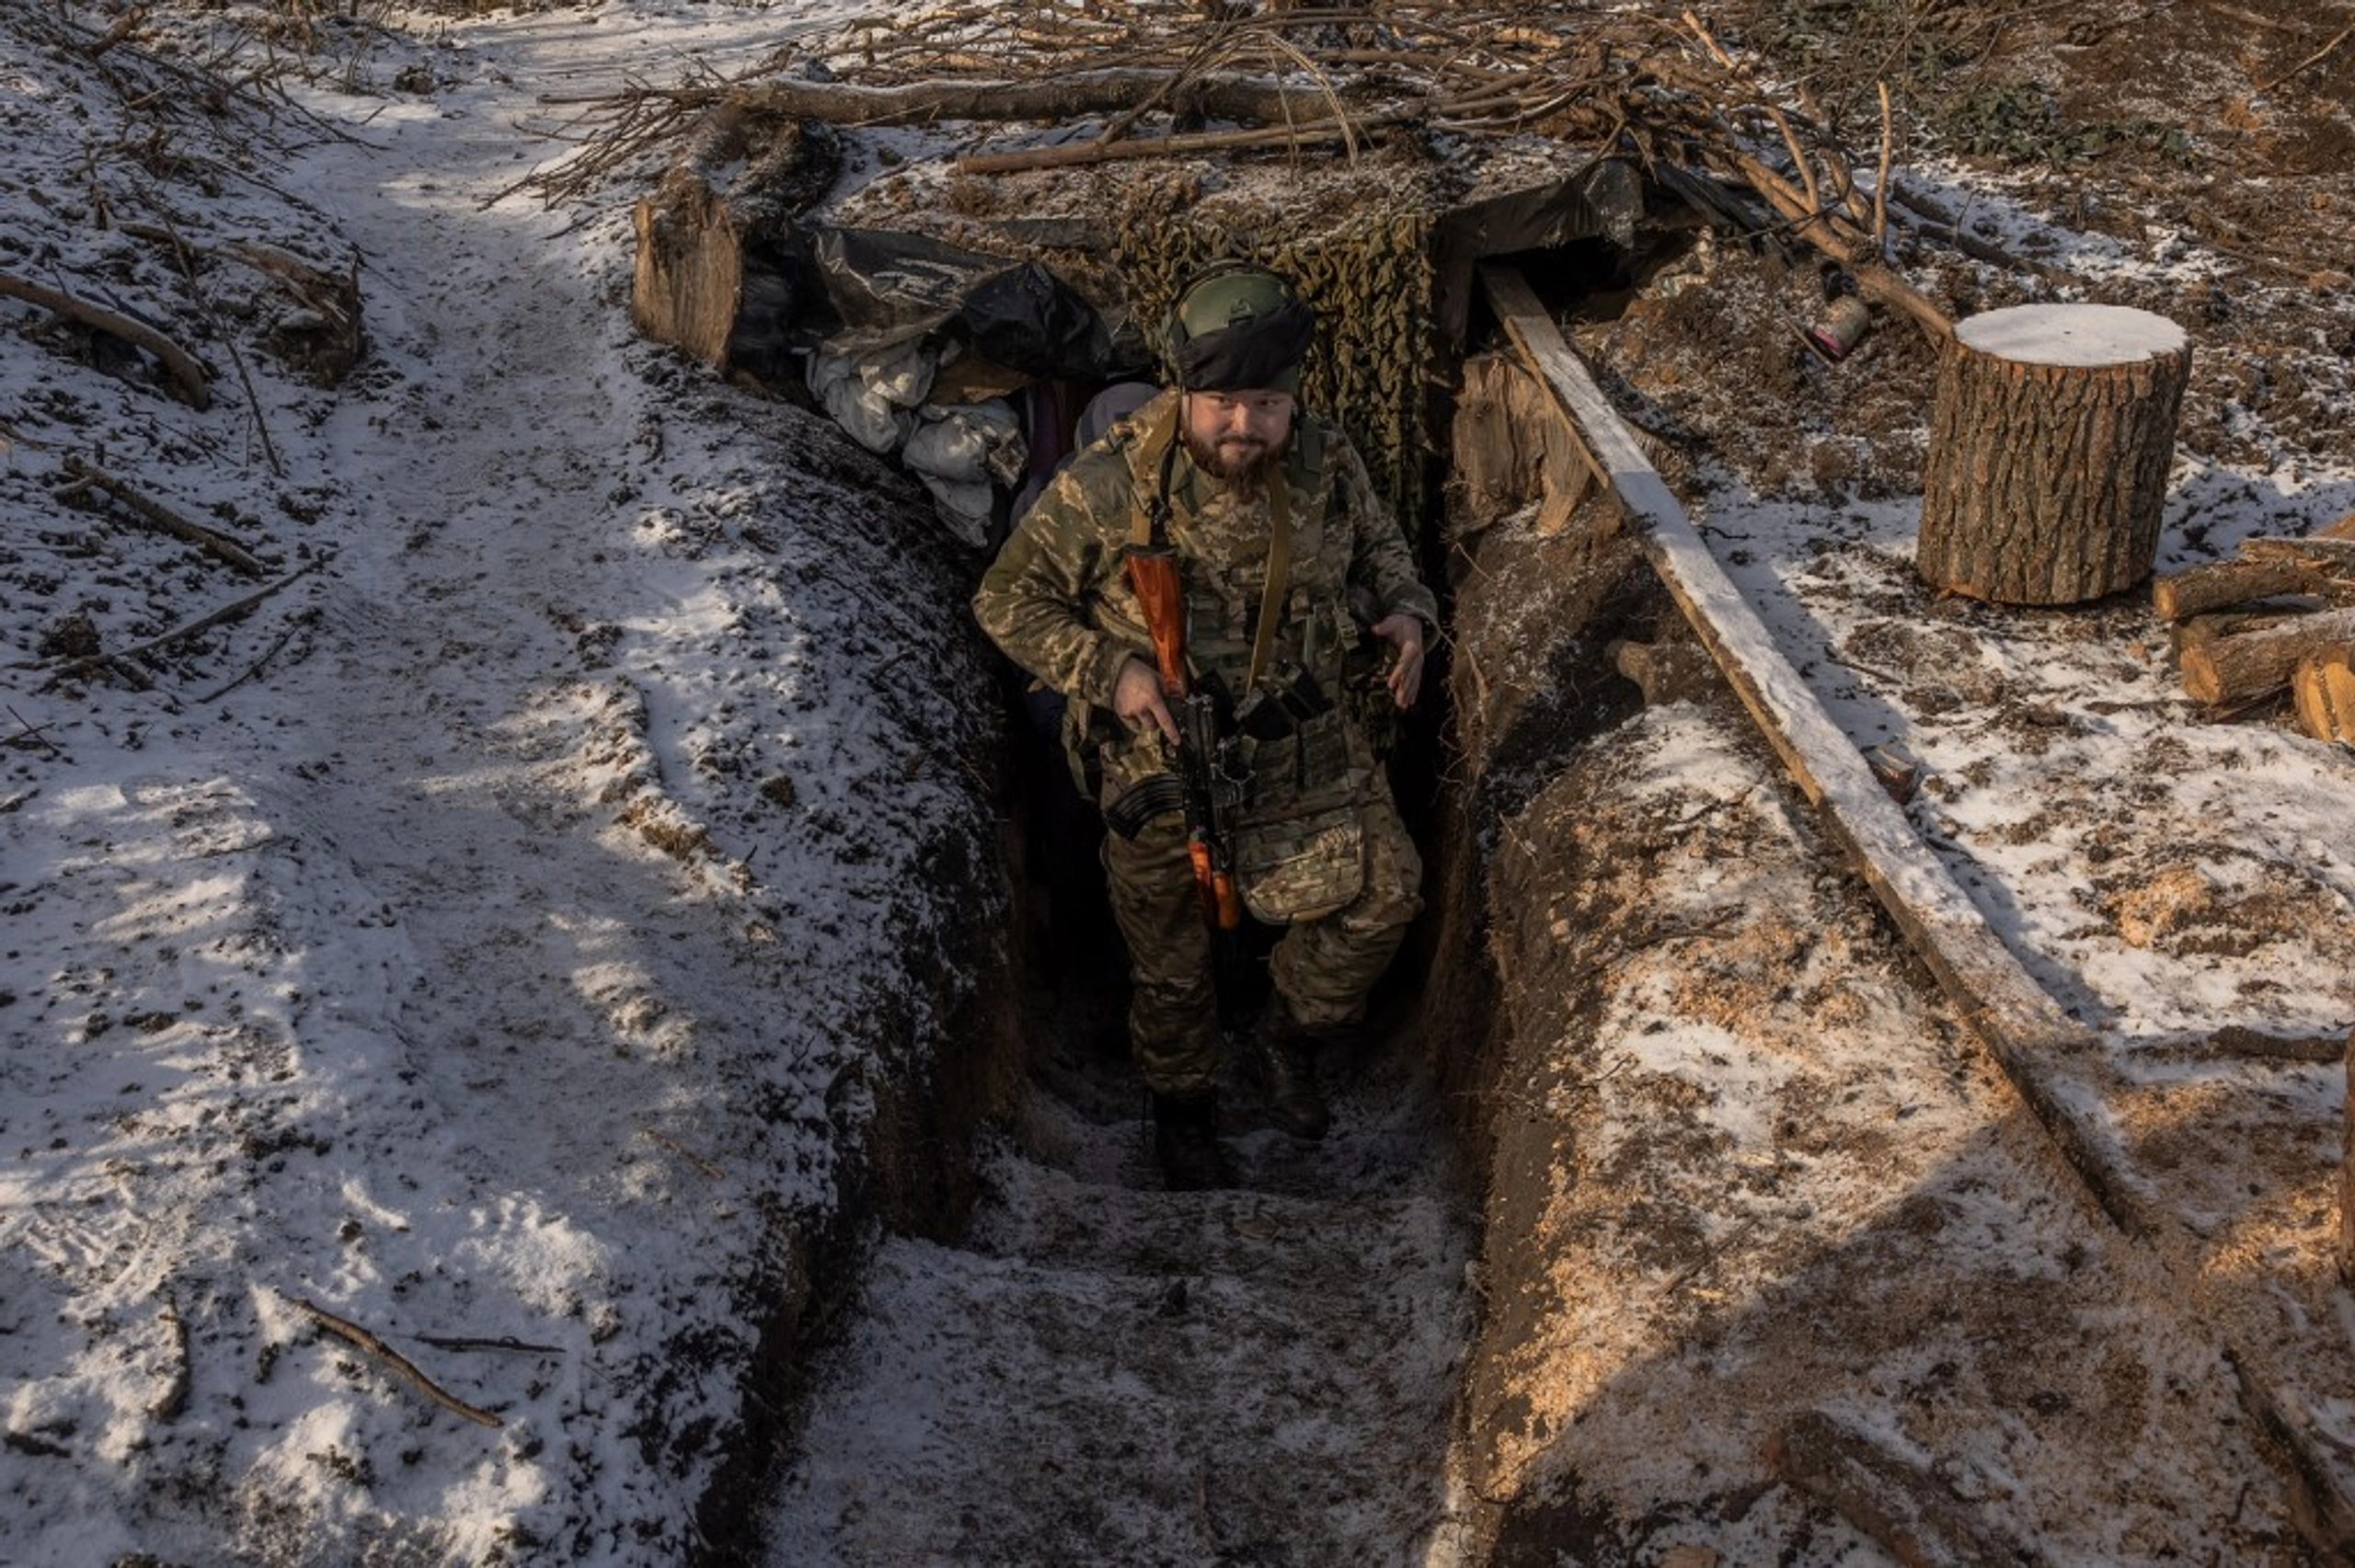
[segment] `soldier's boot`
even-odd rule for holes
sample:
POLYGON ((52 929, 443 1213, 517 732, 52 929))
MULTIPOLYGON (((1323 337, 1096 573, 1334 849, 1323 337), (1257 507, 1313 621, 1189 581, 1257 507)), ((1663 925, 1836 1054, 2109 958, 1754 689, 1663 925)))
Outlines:
POLYGON ((1318 1076, 1318 1054, 1323 1042, 1319 1035, 1294 1023, 1280 1000, 1271 1005, 1256 1036, 1258 1074, 1273 1120, 1285 1133, 1308 1142, 1322 1139, 1330 1126, 1330 1113, 1318 1076))
POLYGON ((1167 1191, 1178 1192, 1199 1191, 1230 1185, 1232 1179, 1224 1153, 1216 1138, 1216 1091, 1205 1091, 1189 1094, 1152 1094, 1155 1152, 1167 1191))

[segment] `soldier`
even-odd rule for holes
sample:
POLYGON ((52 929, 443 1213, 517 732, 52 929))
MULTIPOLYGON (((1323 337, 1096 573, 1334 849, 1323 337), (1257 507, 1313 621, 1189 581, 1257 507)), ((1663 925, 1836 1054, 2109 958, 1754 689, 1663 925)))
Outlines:
POLYGON ((1167 544, 1181 561, 1189 679, 1231 703, 1232 759, 1250 779, 1232 830, 1234 878, 1252 916, 1285 931, 1269 956, 1274 997, 1253 1038, 1253 1055, 1277 1124, 1304 1140, 1323 1137, 1329 1116, 1316 1074, 1319 1050, 1349 1036, 1419 904, 1420 861, 1390 797, 1375 732, 1415 701, 1437 612, 1394 519, 1338 428, 1297 406, 1300 368, 1315 335, 1315 315, 1271 273, 1228 264, 1198 277, 1178 296, 1164 342, 1175 383, 1084 451, 1054 479, 1002 548, 972 601, 980 624, 1016 662, 1069 699, 1066 734, 1110 829, 1103 848, 1111 902, 1132 957, 1131 1047, 1153 1099, 1157 1159, 1172 1191, 1219 1185, 1228 1178, 1216 1137, 1217 1088, 1224 1051, 1211 953, 1183 818, 1169 782, 1179 729, 1166 700, 1143 607, 1123 571, 1130 551, 1167 544), (1366 633, 1391 655, 1386 677, 1361 678, 1366 633))

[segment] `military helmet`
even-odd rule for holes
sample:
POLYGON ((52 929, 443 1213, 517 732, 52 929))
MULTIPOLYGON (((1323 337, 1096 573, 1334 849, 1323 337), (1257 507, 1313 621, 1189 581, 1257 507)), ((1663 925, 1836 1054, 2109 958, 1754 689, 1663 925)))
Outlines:
POLYGON ((1218 264, 1198 275, 1182 289, 1169 315, 1164 348, 1170 369, 1182 390, 1212 392, 1273 390, 1297 394, 1302 364, 1315 334, 1315 315, 1281 278, 1260 267, 1231 261, 1218 264))

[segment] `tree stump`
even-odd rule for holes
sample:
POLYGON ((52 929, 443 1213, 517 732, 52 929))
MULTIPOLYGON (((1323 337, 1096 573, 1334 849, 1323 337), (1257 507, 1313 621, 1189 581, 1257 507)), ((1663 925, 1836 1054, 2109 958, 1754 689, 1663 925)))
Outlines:
POLYGON ((765 381, 794 380, 787 335, 797 312, 797 263, 790 253, 797 219, 830 188, 841 166, 839 138, 830 126, 763 116, 731 103, 709 115, 652 194, 640 200, 633 213, 638 243, 633 269, 632 315, 638 327, 654 340, 672 344, 723 371, 740 371, 765 381))
POLYGON ((1933 588, 2001 603, 2032 605, 2074 604, 2132 588, 2150 575, 2154 560, 2176 424, 2189 366, 2188 339, 2177 324, 2149 313, 2107 305, 2020 305, 1961 320, 1941 357, 1925 478, 1916 570, 1933 588))

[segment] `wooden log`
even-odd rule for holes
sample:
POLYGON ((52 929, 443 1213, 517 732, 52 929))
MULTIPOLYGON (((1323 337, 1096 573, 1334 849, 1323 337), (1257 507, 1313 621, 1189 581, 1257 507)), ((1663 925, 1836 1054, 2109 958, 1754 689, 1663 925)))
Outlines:
POLYGON ((2311 537, 2345 540, 2355 540, 2355 512, 2351 512, 2315 531, 2311 537))
POLYGON ((2355 608, 2299 616, 2257 629, 2192 637, 2184 644, 2177 658, 2184 688, 2194 700, 2212 705, 2257 696, 2287 687, 2303 658, 2333 645, 2355 640, 2355 608))
POLYGON ((2244 540, 2238 549, 2242 558, 2269 564, 2291 564, 2355 580, 2355 539, 2321 535, 2310 537, 2255 537, 2244 540))
POLYGON ((1934 406, 1916 565, 1922 578, 1938 589, 2006 604, 2053 605, 2081 602, 2130 589, 2148 577, 2154 565, 2177 414, 2189 367, 2188 338, 2172 321, 2141 311, 2095 305, 2028 305, 1991 312, 1959 322, 1942 353, 1934 406))
POLYGON ((2355 648, 2343 642, 2315 650, 2302 658, 2292 674, 2292 684, 2295 707, 2305 733, 2316 739, 2355 746, 2355 648))
POLYGON ((731 103, 713 112, 652 194, 640 200, 632 212, 637 239, 632 284, 632 321, 650 338, 677 346, 720 370, 741 369, 760 379, 791 379, 784 336, 795 312, 793 272, 774 243, 832 184, 840 167, 839 138, 828 126, 767 118, 731 103))
POLYGON ((2287 595, 2310 595, 2332 601, 2355 600, 2355 581, 2322 575, 2296 561, 2232 560, 2200 565, 2154 578, 2152 589, 2153 609, 2162 621, 2179 622, 2220 609, 2257 600, 2287 595))
POLYGON ((1175 83, 1166 70, 1114 68, 1014 79, 942 79, 879 86, 777 77, 731 91, 735 104, 770 119, 818 120, 846 126, 932 125, 944 120, 1034 120, 1063 121, 1157 103, 1176 115, 1271 126, 1301 125, 1336 118, 1336 101, 1316 86, 1287 86, 1262 76, 1235 73, 1208 74, 1175 83))

